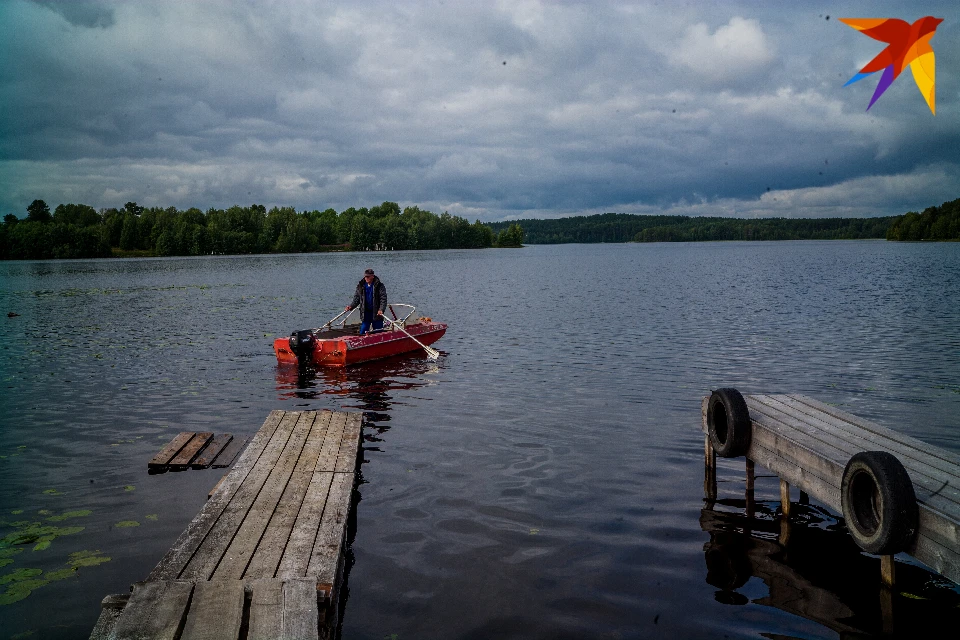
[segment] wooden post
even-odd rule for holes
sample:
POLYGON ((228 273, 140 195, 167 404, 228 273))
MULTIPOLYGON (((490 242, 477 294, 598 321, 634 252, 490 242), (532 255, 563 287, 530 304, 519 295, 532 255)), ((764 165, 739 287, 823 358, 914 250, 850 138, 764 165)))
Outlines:
POLYGON ((881 578, 882 584, 886 587, 893 587, 895 580, 895 563, 893 555, 883 555, 880 557, 881 563, 881 578))
POLYGON ((785 480, 781 479, 780 484, 781 506, 784 517, 788 518, 790 514, 790 484, 785 480))
POLYGON ((705 438, 704 452, 705 450, 705 469, 704 490, 706 499, 714 501, 717 497, 716 455, 711 443, 709 434, 705 438))
POLYGON ((754 517, 755 505, 755 462, 747 457, 745 460, 745 489, 746 515, 750 518, 754 517))

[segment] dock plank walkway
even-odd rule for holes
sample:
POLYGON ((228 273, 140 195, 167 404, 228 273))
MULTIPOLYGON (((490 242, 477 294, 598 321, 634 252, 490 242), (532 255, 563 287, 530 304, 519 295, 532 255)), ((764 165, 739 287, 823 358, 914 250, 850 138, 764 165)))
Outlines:
POLYGON ((92 638, 169 638, 173 640, 192 638, 318 638, 335 602, 337 586, 342 577, 344 545, 360 445, 362 414, 325 411, 272 411, 233 468, 216 487, 205 505, 145 580, 135 585, 129 599, 109 595, 92 638))
MULTIPOLYGON (((752 438, 746 457, 775 473, 784 481, 799 488, 836 512, 842 513, 841 484, 844 468, 853 455, 862 451, 884 451, 894 454, 904 466, 913 484, 919 507, 919 528, 916 538, 907 552, 953 582, 960 583, 960 456, 954 453, 892 430, 811 398, 797 394, 779 395, 744 395, 752 426, 752 438)), ((702 406, 702 430, 708 434, 707 414, 709 397, 705 397, 702 406)))

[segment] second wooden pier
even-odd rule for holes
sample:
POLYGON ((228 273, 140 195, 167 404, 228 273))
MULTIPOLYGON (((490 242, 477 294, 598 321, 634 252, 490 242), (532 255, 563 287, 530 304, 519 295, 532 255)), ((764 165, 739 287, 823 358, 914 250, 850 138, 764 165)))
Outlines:
POLYGON ((741 395, 733 389, 720 389, 702 400, 702 410, 706 463, 705 490, 709 499, 716 497, 716 450, 726 457, 746 456, 746 477, 748 497, 753 493, 754 461, 780 476, 782 513, 789 518, 791 484, 799 488, 802 501, 808 494, 843 516, 854 539, 864 550, 880 555, 884 583, 894 583, 894 555, 902 550, 952 581, 960 585, 960 456, 802 395, 741 395), (876 546, 883 550, 876 550, 870 545, 889 530, 899 530, 900 542, 876 546))
POLYGON ((356 473, 361 429, 361 413, 272 411, 236 464, 210 495, 209 500, 144 582, 135 584, 130 595, 107 596, 92 638, 189 640, 203 638, 228 638, 232 640, 279 638, 315 639, 327 634, 336 618, 337 587, 342 579, 346 531, 356 473))

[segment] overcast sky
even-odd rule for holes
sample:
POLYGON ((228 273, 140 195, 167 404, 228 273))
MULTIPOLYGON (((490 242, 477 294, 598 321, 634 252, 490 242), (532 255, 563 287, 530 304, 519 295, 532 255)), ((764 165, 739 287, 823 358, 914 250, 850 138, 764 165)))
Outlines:
POLYGON ((118 207, 131 200, 145 206, 214 207, 256 203, 302 210, 372 206, 386 200, 485 221, 609 212, 798 217, 893 215, 960 198, 960 16, 955 2, 612 2, 440 1, 332 2, 241 0, 103 2, 0 0, 0 212, 22 215, 32 199, 118 207), (867 113, 880 73, 845 88, 843 84, 885 46, 836 20, 840 17, 897 17, 911 22, 926 15, 945 18, 931 42, 937 61, 936 116, 930 113, 908 69, 867 113))

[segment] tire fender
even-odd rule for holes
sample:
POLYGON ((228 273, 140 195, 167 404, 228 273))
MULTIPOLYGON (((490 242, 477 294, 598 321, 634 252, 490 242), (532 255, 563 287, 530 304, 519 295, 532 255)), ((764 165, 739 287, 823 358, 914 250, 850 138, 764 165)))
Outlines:
POLYGON ((907 549, 914 538, 918 529, 919 510, 912 482, 904 467, 897 457, 887 452, 879 451, 868 451, 858 453, 851 457, 844 470, 841 486, 841 500, 843 515, 849 532, 859 547, 869 553, 884 555, 896 554, 907 549))
POLYGON ((733 388, 721 388, 712 392, 708 403, 707 418, 708 433, 712 446, 718 455, 726 458, 743 456, 747 453, 751 440, 752 428, 748 410, 744 399, 740 392, 733 388))

